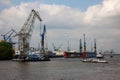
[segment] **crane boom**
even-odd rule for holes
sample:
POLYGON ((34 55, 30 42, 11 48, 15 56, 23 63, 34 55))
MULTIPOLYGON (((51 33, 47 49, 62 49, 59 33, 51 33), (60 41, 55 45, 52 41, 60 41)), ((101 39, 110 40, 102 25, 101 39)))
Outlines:
POLYGON ((20 51, 21 56, 25 56, 28 55, 29 49, 29 44, 32 34, 34 26, 35 19, 38 18, 38 19, 41 23, 42 20, 38 12, 33 9, 32 9, 30 14, 27 19, 22 28, 19 32, 18 35, 18 48, 20 51))
POLYGON ((11 35, 16 34, 17 34, 15 30, 13 29, 10 30, 10 31, 3 35, 0 36, 3 36, 4 41, 8 42, 12 42, 12 38, 13 36, 11 35))

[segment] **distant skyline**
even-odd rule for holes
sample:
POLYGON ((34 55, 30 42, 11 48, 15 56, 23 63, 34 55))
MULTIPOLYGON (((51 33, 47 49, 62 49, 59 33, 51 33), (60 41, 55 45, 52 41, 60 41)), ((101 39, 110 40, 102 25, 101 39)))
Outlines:
MULTIPOLYGON (((56 47, 62 44, 61 50, 67 50, 68 42, 68 40, 70 44, 70 48, 73 50, 79 51, 79 40, 82 39, 82 44, 83 42, 83 34, 86 34, 86 41, 87 51, 91 51, 91 44, 94 45, 94 38, 96 38, 97 44, 97 51, 104 51, 113 49, 116 53, 120 53, 120 48, 119 50, 120 44, 120 37, 119 39, 120 31, 120 22, 119 24, 120 18, 120 0, 1 0, 0 3, 0 34, 4 34, 12 28, 19 32, 28 17, 30 13, 31 9, 33 9, 37 10, 40 14, 41 18, 43 19, 42 23, 42 27, 45 23, 47 31, 47 39, 46 41, 50 50, 53 50, 52 42, 53 43, 57 46, 56 47)), ((34 29, 30 45, 33 46, 37 47, 40 42, 40 31, 39 27, 40 25, 38 20, 36 19, 34 27, 34 29)), ((1 35, 0 39, 2 39, 1 35)))

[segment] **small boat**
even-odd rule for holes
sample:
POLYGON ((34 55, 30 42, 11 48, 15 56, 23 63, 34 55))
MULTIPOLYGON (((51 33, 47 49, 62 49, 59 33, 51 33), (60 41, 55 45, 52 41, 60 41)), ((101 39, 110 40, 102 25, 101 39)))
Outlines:
POLYGON ((108 63, 106 60, 102 59, 90 58, 92 59, 84 59, 83 62, 87 62, 94 63, 108 63))
POLYGON ((97 62, 102 63, 109 63, 105 60, 100 60, 97 62))

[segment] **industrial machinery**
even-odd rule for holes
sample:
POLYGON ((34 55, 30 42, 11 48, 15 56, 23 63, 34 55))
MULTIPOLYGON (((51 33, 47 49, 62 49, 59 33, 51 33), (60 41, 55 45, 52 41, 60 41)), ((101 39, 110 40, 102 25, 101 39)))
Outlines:
POLYGON ((62 43, 57 49, 54 44, 53 42, 52 46, 53 44, 54 51, 59 51, 62 45, 62 43))
POLYGON ((80 38, 80 43, 79 52, 82 53, 82 40, 80 38))
POLYGON ((45 53, 44 43, 45 39, 46 27, 46 25, 44 25, 43 31, 41 35, 41 46, 40 53, 43 54, 45 53))
POLYGON ((23 26, 21 30, 19 31, 18 36, 18 48, 20 52, 20 57, 24 59, 25 60, 28 55, 29 51, 29 44, 32 34, 34 26, 35 19, 36 19, 37 17, 40 22, 40 24, 42 20, 38 12, 33 9, 32 9, 30 14, 23 26))
POLYGON ((9 42, 14 44, 14 42, 12 42, 12 37, 17 34, 15 30, 13 29, 10 30, 10 31, 3 35, 0 36, 3 36, 3 39, 5 42, 9 42))

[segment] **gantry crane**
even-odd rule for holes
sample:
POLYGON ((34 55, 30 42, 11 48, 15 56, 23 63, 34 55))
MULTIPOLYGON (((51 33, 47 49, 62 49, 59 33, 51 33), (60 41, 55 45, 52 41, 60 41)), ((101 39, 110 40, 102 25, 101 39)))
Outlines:
POLYGON ((36 19, 37 17, 40 22, 40 24, 42 20, 38 12, 33 9, 32 9, 30 14, 23 26, 21 30, 19 31, 18 36, 18 48, 20 52, 20 57, 25 59, 27 56, 29 52, 29 44, 32 34, 34 26, 35 19, 36 19))

